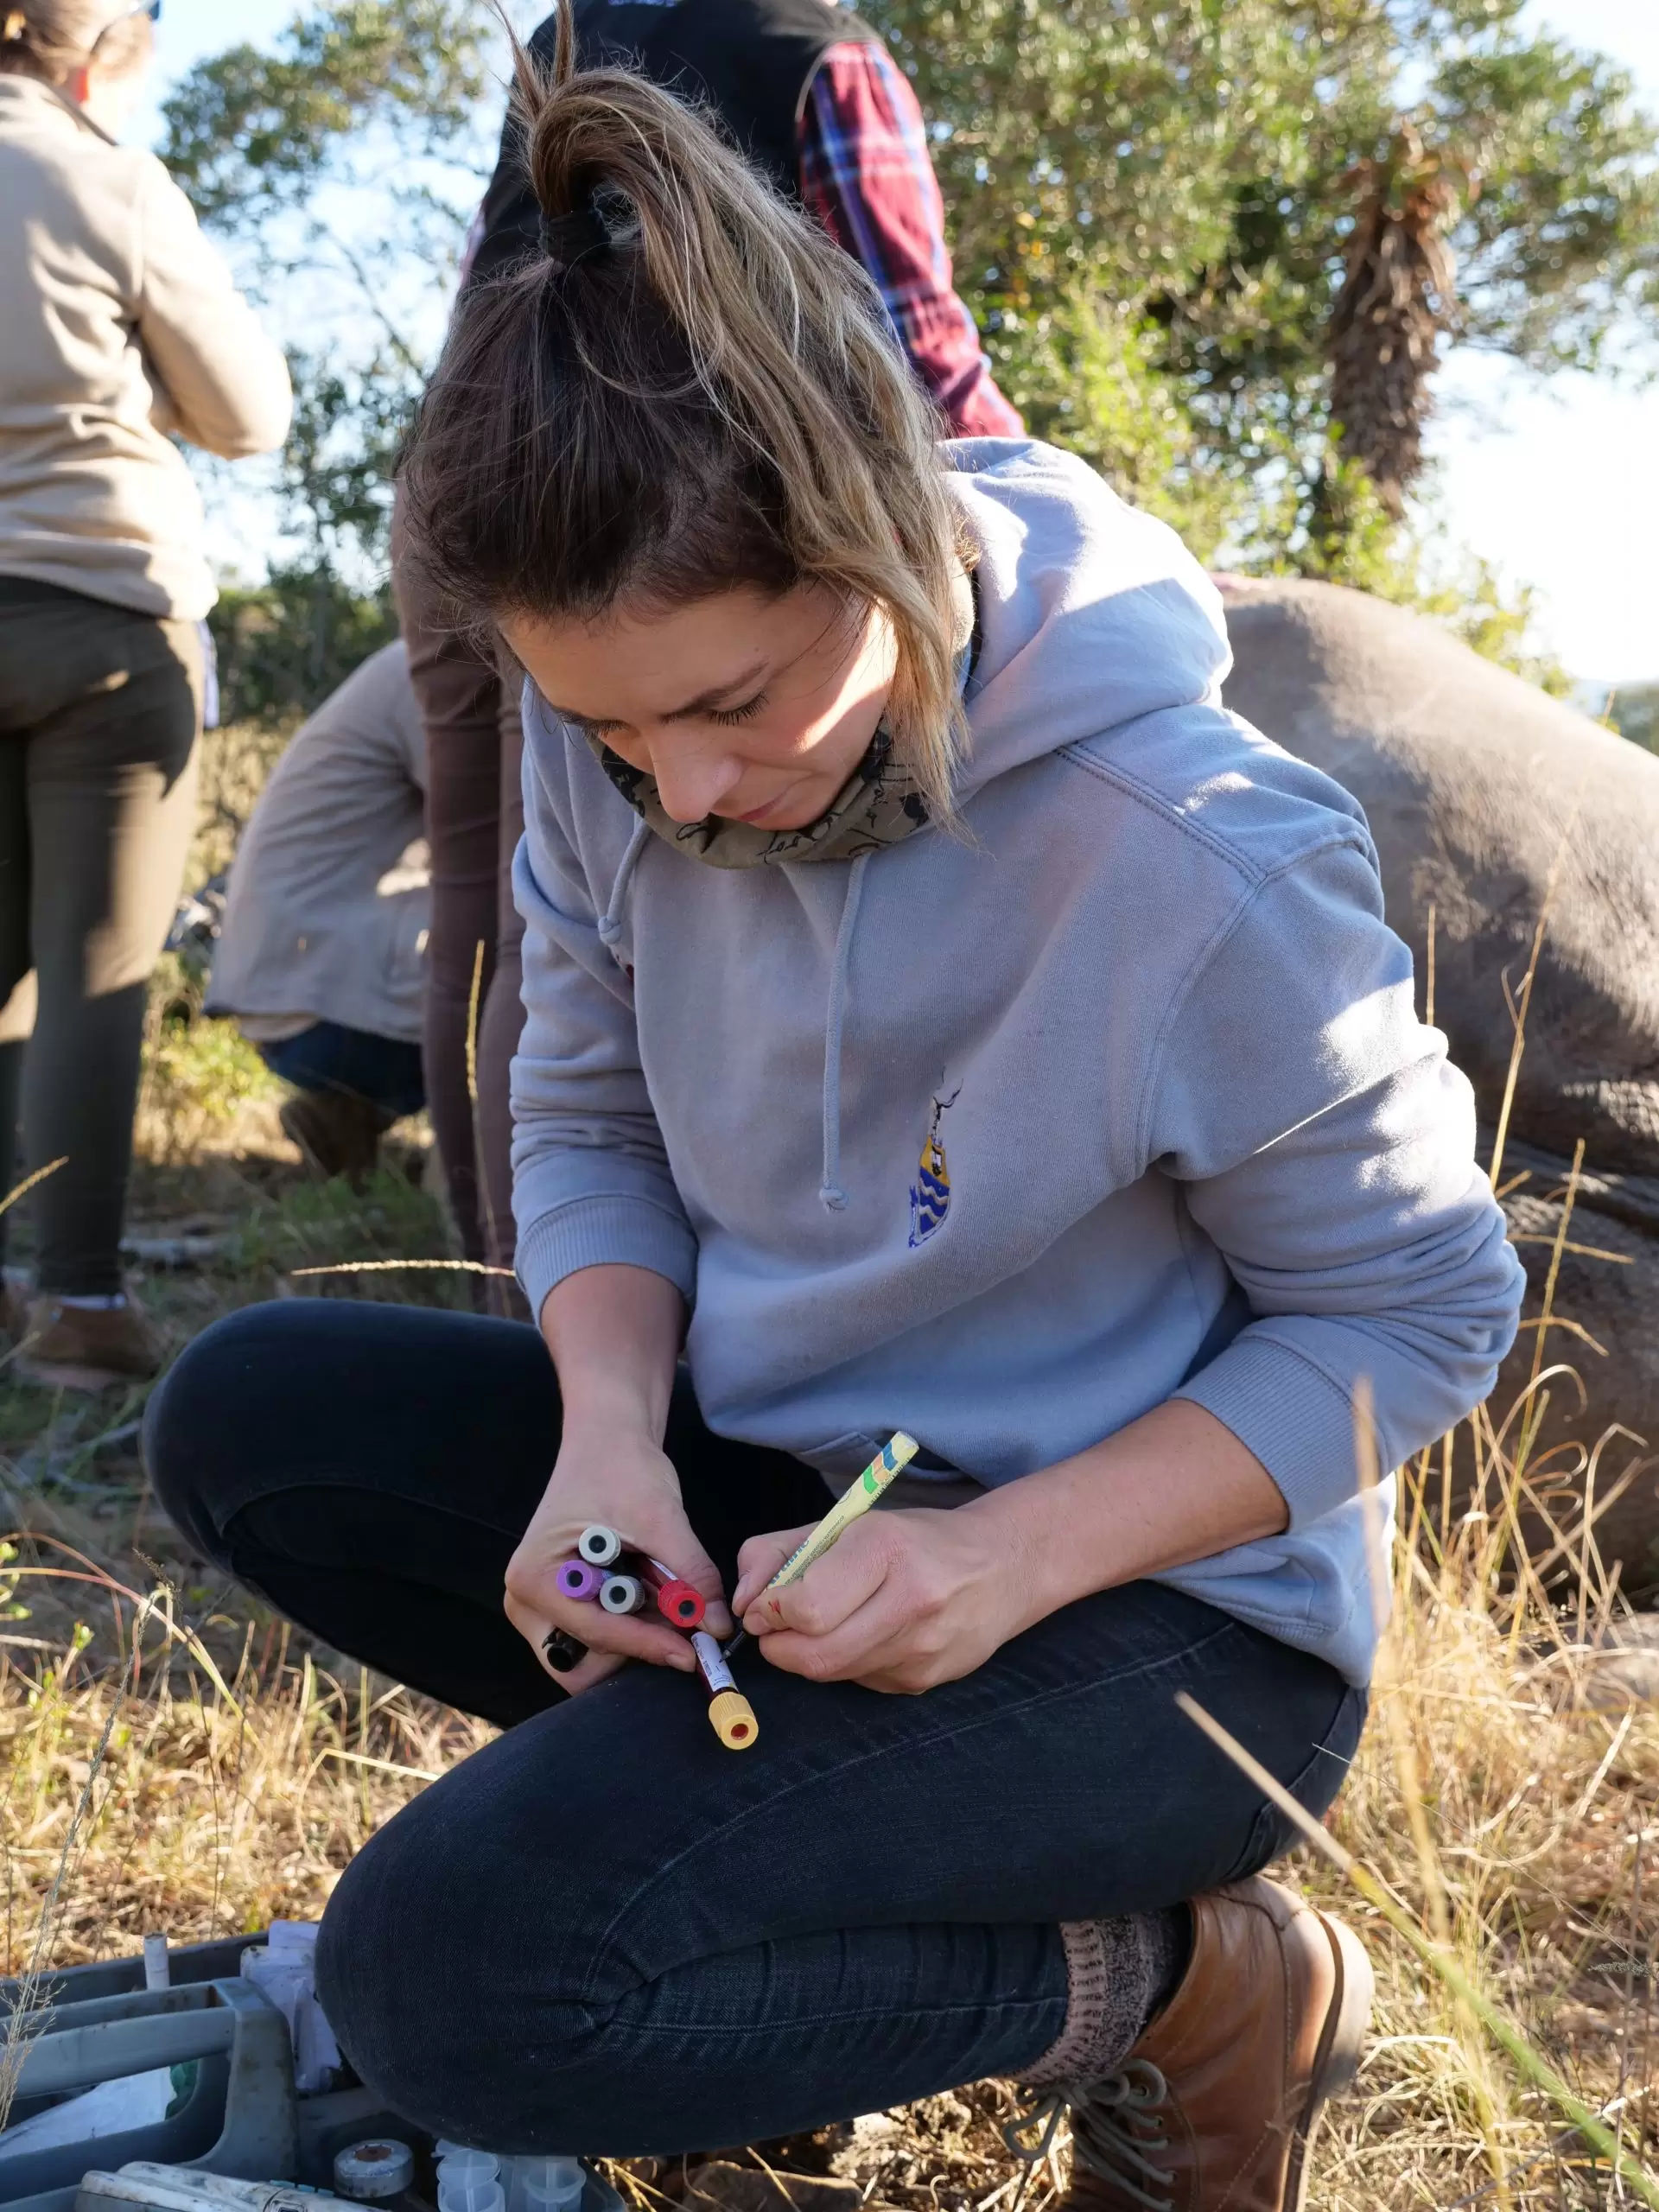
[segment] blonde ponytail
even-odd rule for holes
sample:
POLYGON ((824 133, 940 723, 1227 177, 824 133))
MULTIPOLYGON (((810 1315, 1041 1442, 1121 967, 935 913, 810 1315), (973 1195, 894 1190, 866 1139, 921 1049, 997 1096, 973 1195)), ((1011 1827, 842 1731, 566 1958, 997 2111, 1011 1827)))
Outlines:
POLYGON ((953 678, 954 593, 965 556, 935 446, 941 427, 891 336, 876 290, 861 270, 694 112, 658 86, 624 70, 575 71, 566 8, 551 80, 518 48, 517 97, 544 249, 533 262, 465 299, 411 440, 404 472, 414 524, 440 586, 475 620, 571 613, 590 620, 614 603, 668 607, 746 583, 770 592, 814 583, 858 613, 878 607, 893 629, 898 664, 887 714, 897 748, 937 817, 947 817, 961 721, 953 678))

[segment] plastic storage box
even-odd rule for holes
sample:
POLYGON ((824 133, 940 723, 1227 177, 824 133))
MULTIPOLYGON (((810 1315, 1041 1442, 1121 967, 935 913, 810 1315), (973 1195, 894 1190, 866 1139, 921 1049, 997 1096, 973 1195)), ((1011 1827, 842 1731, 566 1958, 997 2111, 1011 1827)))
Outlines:
MULTIPOLYGON (((238 1971, 244 1953, 262 1938, 240 1936, 168 1952, 169 1986, 148 1988, 143 1957, 69 1968, 45 1976, 34 1993, 33 2007, 16 2025, 25 2047, 7 2131, 0 2135, 0 2212, 73 2212, 82 2176, 143 2160, 253 2181, 287 2181, 330 2191, 335 2155, 366 2136, 391 2135, 425 2152, 430 2141, 386 2109, 378 2096, 346 2073, 347 2085, 297 2096, 289 2031, 282 2012, 238 1971), (165 2114, 114 2133, 30 2149, 24 2139, 8 2151, 7 2136, 21 2124, 101 2084, 176 2068, 165 2114)), ((621 2212, 617 2193, 589 2176, 580 2212, 621 2212)), ((0 1980, 0 2039, 9 2039, 21 1993, 18 1981, 0 1980)))

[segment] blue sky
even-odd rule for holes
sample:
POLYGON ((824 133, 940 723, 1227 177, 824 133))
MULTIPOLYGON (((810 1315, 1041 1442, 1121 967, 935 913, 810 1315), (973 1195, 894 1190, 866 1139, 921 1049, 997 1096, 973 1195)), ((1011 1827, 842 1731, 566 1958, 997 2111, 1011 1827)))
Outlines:
MULTIPOLYGON (((1659 385, 1644 391, 1574 375, 1541 380, 1494 359, 1454 354, 1440 380, 1441 416, 1429 443, 1441 467, 1446 518, 1452 533, 1496 563, 1507 577, 1538 585, 1544 596, 1542 632, 1576 676, 1611 681, 1659 680, 1659 385)), ((1574 43, 1613 54, 1635 73, 1649 109, 1659 109, 1659 0, 1536 0, 1530 16, 1574 43)))
MULTIPOLYGON (((1429 442, 1442 477, 1439 512, 1451 538, 1493 561, 1509 581, 1533 582, 1541 592, 1541 638, 1578 677, 1616 681, 1659 680, 1659 385, 1645 391, 1577 376, 1540 380, 1496 359, 1456 353, 1440 379, 1440 411, 1429 442)), ((1530 19, 1580 45, 1617 55, 1635 73, 1650 105, 1659 109, 1659 0, 1533 0, 1530 19)), ((264 41, 292 16, 292 0, 239 0, 232 14, 219 0, 166 0, 162 21, 162 81, 233 37, 264 41)), ((515 16, 534 16, 539 10, 515 7, 515 16)))

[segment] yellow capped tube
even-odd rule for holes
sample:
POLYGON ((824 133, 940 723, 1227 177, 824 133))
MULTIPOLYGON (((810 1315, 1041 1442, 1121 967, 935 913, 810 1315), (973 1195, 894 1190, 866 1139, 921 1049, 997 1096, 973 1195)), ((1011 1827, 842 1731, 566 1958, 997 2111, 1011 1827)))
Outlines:
POLYGON ((758 1722, 748 1700, 738 1690, 717 1643, 707 1631, 699 1630, 689 1638, 710 1698, 709 1714, 710 1724, 723 1746, 733 1751, 748 1750, 758 1738, 758 1722))
POLYGON ((741 1692, 734 1689, 717 1693, 709 1703, 709 1719, 721 1744, 731 1751, 749 1749, 758 1738, 758 1723, 748 1700, 741 1692))

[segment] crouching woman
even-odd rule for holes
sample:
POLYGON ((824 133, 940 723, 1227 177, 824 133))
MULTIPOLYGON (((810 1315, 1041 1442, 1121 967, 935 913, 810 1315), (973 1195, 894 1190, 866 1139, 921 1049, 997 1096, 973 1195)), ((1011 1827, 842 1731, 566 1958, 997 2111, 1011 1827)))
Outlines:
POLYGON ((1355 1408, 1369 1393, 1385 1465, 1399 1465, 1480 1400, 1515 1330, 1521 1275, 1473 1151, 1471 1090, 1414 1014, 1409 956, 1385 924, 1365 821, 1345 793, 1221 710, 1225 644, 1215 596, 1177 543, 1067 455, 1024 441, 942 444, 858 271, 660 89, 616 73, 526 87, 544 253, 465 302, 412 447, 410 503, 447 592, 505 634, 526 670, 525 1030, 514 1080, 518 1271, 540 1331, 453 1313, 287 1301, 219 1324, 181 1361, 152 1418, 151 1466, 174 1514, 212 1555, 332 1644, 507 1729, 392 1820, 346 1872, 324 1922, 319 1972, 341 2044, 395 2107, 449 2135, 508 2152, 664 2152, 779 2135, 996 2074, 1069 2102, 1082 2207, 1298 2205, 1319 2106, 1355 2065, 1370 1976, 1354 1935, 1260 1873, 1290 1836, 1282 1815, 1177 1709, 1190 1692, 1315 1815, 1335 1797, 1362 1726, 1388 1499, 1357 1495, 1355 1408), (714 1739, 678 1635, 560 1595, 555 1571, 595 1520, 700 1585, 717 1633, 743 1618, 759 1743, 736 1758, 714 1739), (895 1428, 925 1446, 907 1489, 777 1598, 760 1592, 802 1530, 895 1428))

